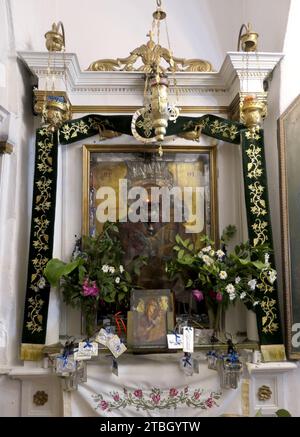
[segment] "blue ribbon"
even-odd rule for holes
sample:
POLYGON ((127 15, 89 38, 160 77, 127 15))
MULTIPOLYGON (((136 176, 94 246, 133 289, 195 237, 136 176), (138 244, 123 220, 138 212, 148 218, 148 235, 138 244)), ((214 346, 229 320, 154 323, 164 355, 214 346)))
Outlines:
POLYGON ((92 347, 92 343, 89 343, 91 342, 87 339, 86 341, 85 339, 85 343, 84 348, 87 348, 92 349, 93 345, 92 347))
POLYGON ((173 333, 175 336, 176 345, 177 344, 181 345, 180 344, 180 335, 175 331, 173 331, 173 333))
POLYGON ((191 368, 192 365, 191 360, 191 354, 189 353, 185 353, 184 356, 183 360, 184 362, 184 366, 185 368, 188 364, 191 368))
POLYGON ((63 368, 66 367, 66 366, 68 362, 68 356, 69 354, 64 351, 64 353, 56 358, 63 360, 63 368))

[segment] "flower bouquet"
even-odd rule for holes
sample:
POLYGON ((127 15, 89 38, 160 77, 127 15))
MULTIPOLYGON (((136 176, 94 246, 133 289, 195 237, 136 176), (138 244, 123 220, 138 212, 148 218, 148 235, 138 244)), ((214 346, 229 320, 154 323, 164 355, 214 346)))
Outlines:
MULTIPOLYGON (((177 234, 176 239, 176 244, 173 248, 176 253, 175 259, 168 263, 166 269, 172 279, 179 274, 183 280, 186 288, 191 294, 192 298, 199 302, 203 301, 206 305, 211 327, 216 331, 220 331, 220 317, 222 309, 226 309, 228 305, 239 300, 245 303, 249 309, 254 309, 258 306, 264 306, 264 300, 267 292, 272 290, 277 275, 275 270, 271 267, 269 260, 269 251, 268 246, 264 245, 253 246, 248 242, 236 246, 232 252, 228 254, 226 244, 234 232, 234 227, 230 226, 223 233, 221 240, 223 250, 217 248, 215 243, 206 236, 200 237, 201 248, 188 239, 184 240, 177 234)), ((268 323, 267 319, 262 322, 268 323)))
MULTIPOLYGON (((85 316, 86 324, 86 331, 89 336, 93 334, 95 329, 95 323, 97 319, 97 312, 102 310, 102 314, 108 314, 116 312, 128 310, 130 293, 133 287, 133 275, 127 270, 132 269, 132 266, 125 269, 122 263, 123 251, 120 241, 118 225, 106 221, 101 235, 94 237, 85 237, 77 240, 70 262, 66 263, 58 259, 51 259, 46 266, 44 273, 46 278, 52 286, 59 286, 62 291, 64 301, 69 305, 75 308, 81 309, 85 316)), ((134 270, 136 274, 141 264, 145 262, 144 259, 138 258, 134 264, 134 270)))

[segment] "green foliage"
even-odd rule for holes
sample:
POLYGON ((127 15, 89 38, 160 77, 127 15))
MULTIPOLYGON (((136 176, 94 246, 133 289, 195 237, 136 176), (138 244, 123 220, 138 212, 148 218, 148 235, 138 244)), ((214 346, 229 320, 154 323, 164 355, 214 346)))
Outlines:
MULTIPOLYGON (((276 411, 275 414, 278 417, 292 417, 290 413, 286 410, 284 409, 280 409, 276 411)), ((255 417, 264 417, 262 413, 262 411, 260 408, 255 415, 255 417)))
POLYGON ((221 243, 226 244, 233 238, 236 233, 237 229, 236 226, 232 225, 228 225, 223 231, 221 238, 221 243))
POLYGON ((133 282, 141 267, 147 260, 143 257, 138 257, 125 269, 122 264, 122 260, 124 252, 119 237, 119 230, 117 224, 106 222, 103 228, 103 232, 99 235, 95 237, 83 237, 81 244, 77 244, 75 248, 70 262, 66 263, 58 259, 53 259, 48 262, 44 271, 44 275, 51 285, 55 286, 60 285, 63 295, 64 301, 69 305, 76 308, 80 308, 87 314, 94 311, 96 308, 108 306, 113 310, 126 309, 128 306, 130 293, 133 287, 133 282))
POLYGON ((292 417, 290 413, 286 410, 284 409, 280 409, 275 412, 275 413, 277 417, 292 417))
MULTIPOLYGON (((201 236, 200 240, 203 245, 199 248, 188 239, 183 240, 178 234, 174 248, 174 258, 167 265, 166 269, 171 279, 180 275, 188 291, 200 290, 208 306, 213 307, 215 311, 220 304, 226 307, 238 299, 242 300, 249 308, 254 308, 263 302, 266 291, 272 291, 272 285, 276 278, 276 272, 269 263, 269 248, 265 245, 258 245, 254 247, 248 242, 237 245, 231 253, 217 249, 216 244, 205 235, 201 236)), ((235 235, 236 230, 235 226, 228 226, 223 232, 221 242, 226 243, 235 235)))

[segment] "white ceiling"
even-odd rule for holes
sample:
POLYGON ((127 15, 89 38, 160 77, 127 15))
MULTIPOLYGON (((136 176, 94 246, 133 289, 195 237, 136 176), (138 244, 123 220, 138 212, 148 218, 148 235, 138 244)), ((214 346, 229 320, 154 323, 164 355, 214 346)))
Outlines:
MULTIPOLYGON (((156 6, 156 0, 11 0, 12 18, 17 51, 29 50, 45 51, 44 34, 50 29, 52 22, 61 20, 65 26, 67 51, 77 53, 81 67, 85 70, 91 62, 100 58, 128 57, 130 51, 146 41, 146 34, 151 26, 152 14, 156 6)), ((255 31, 260 34, 259 51, 281 52, 283 48, 289 9, 291 0, 162 0, 163 9, 168 13, 167 19, 171 45, 175 56, 189 58, 203 58, 212 62, 217 71, 220 67, 227 51, 235 51, 240 27, 243 22, 252 22, 255 31)), ((167 47, 166 33, 163 25, 161 43, 167 47)))

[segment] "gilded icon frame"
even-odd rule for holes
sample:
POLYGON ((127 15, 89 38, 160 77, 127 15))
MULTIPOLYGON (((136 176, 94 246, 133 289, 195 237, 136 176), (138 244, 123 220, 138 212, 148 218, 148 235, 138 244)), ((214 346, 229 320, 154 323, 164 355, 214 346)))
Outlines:
POLYGON ((285 324, 285 338, 287 355, 289 359, 300 360, 300 342, 298 347, 293 346, 293 338, 297 341, 297 330, 295 325, 300 323, 300 243, 299 237, 300 215, 300 169, 298 156, 300 143, 299 141, 300 135, 300 96, 298 96, 280 117, 278 121, 278 149, 280 181, 280 201, 282 257, 282 270, 285 324))
MULTIPOLYGON (((82 211, 82 235, 89 235, 89 206, 90 170, 91 157, 93 153, 153 153, 157 153, 157 147, 138 145, 83 145, 83 158, 82 211)), ((210 205, 211 209, 210 214, 211 238, 218 243, 219 236, 218 227, 218 210, 217 187, 217 146, 206 147, 208 146, 168 146, 164 148, 164 154, 173 153, 203 154, 207 154, 209 158, 209 176, 210 198, 210 205)))

